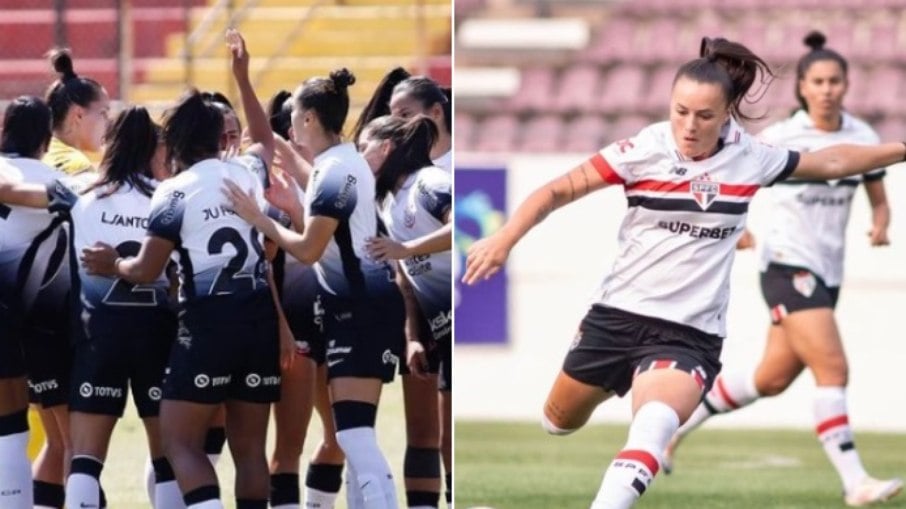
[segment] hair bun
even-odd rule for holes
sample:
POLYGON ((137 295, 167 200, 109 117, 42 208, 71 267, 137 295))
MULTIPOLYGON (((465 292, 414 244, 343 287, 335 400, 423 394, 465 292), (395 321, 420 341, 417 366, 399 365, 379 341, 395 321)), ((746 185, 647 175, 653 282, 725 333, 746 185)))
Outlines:
POLYGON ((330 78, 333 82, 338 92, 341 92, 355 83, 356 79, 354 74, 346 68, 340 68, 342 69, 335 70, 330 73, 330 78))
POLYGON ((74 70, 72 58, 68 49, 56 48, 49 52, 48 56, 54 70, 60 75, 62 80, 66 80, 78 77, 74 70))
POLYGON ((823 49, 825 44, 827 40, 825 35, 818 31, 811 31, 803 40, 804 44, 809 47, 810 47, 812 51, 817 51, 823 49))

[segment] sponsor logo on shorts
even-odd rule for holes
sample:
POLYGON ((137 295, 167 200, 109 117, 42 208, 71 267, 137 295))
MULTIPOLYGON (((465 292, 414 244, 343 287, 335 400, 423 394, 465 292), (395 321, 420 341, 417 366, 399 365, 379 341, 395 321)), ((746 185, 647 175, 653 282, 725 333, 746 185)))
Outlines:
POLYGON ((330 340, 326 352, 327 356, 338 354, 348 354, 352 352, 353 348, 350 346, 336 346, 336 340, 330 340))
POLYGON ((807 271, 800 271, 793 275, 793 286, 795 290, 807 298, 811 297, 816 289, 817 283, 815 276, 811 273, 807 271))
POLYGON ((82 397, 87 398, 94 396, 98 397, 119 398, 123 397, 123 389, 118 387, 94 386, 87 382, 83 382, 79 388, 79 393, 82 397))
POLYGON ((434 317, 430 320, 429 324, 432 330, 435 331, 443 329, 449 326, 452 321, 452 310, 448 311, 441 311, 438 315, 434 317))
POLYGON ((311 349, 310 344, 306 341, 295 341, 295 353, 298 355, 305 355, 310 353, 311 349))
POLYGON ((399 357, 393 354, 389 348, 383 352, 382 356, 382 360, 383 364, 390 364, 397 365, 399 362, 399 357))
POLYGON ((194 382, 195 386, 199 388, 203 388, 207 387, 210 383, 210 377, 204 374, 200 374, 195 377, 194 382))
POLYGON ((31 389, 37 394, 40 394, 46 391, 57 389, 60 387, 56 379, 50 379, 34 384, 29 381, 28 384, 31 389))
POLYGON ((261 378, 258 374, 252 373, 246 376, 245 382, 247 386, 252 388, 257 387, 261 384, 261 378))
POLYGON ((205 374, 200 374, 195 377, 194 382, 195 386, 199 388, 205 388, 209 386, 215 387, 229 384, 231 380, 231 375, 222 376, 214 377, 212 378, 205 374))
POLYGON ((156 387, 151 387, 148 392, 148 397, 153 401, 160 401, 162 397, 162 392, 160 388, 155 386, 156 387))
POLYGON ((328 360, 327 362, 327 366, 330 367, 332 367, 342 362, 343 362, 344 359, 340 359, 328 360))

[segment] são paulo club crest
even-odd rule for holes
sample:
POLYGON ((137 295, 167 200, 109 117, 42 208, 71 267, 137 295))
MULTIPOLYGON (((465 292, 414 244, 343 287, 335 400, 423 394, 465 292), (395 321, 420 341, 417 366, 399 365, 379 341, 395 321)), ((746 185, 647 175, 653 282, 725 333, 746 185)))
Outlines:
POLYGON ((700 177, 690 182, 690 190, 696 203, 700 206, 702 210, 707 210, 710 205, 716 200, 720 193, 720 184, 711 180, 710 176, 706 173, 700 177))
POLYGON ((810 298, 813 294, 817 286, 817 281, 815 277, 811 272, 805 271, 797 271, 793 277, 793 285, 794 289, 805 297, 810 298))

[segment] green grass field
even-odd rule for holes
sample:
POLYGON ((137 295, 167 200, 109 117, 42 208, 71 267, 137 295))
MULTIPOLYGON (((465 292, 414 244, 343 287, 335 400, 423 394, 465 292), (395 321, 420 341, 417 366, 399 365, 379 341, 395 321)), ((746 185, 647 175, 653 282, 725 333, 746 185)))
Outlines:
MULTIPOLYGON (((755 431, 702 429, 685 441, 679 452, 673 474, 666 476, 661 473, 636 507, 642 508, 749 509, 828 509, 844 507, 839 481, 813 434, 806 431, 755 431)), ((627 426, 591 425, 568 437, 549 437, 537 423, 457 422, 455 430, 456 504, 459 509, 484 506, 500 509, 587 509, 598 488, 604 469, 626 440, 627 426)), ((876 477, 906 477, 906 434, 857 433, 856 441, 867 469, 876 477)), ((906 493, 881 506, 887 508, 906 508, 906 493)))
MULTIPOLYGON (((144 465, 148 455, 144 431, 141 423, 130 403, 126 415, 120 422, 115 431, 101 480, 108 497, 109 506, 114 509, 146 509, 150 507, 144 485, 144 465)), ((405 426, 403 411, 401 382, 398 377, 395 382, 385 387, 378 415, 377 432, 381 447, 392 467, 397 484, 398 495, 404 502, 406 493, 402 490, 402 464, 405 447, 405 426)), ((232 482, 235 477, 227 447, 217 466, 222 498, 227 508, 235 507, 232 482)), ((320 422, 315 415, 312 420, 302 457, 304 465, 322 436, 320 422)), ((345 495, 342 490, 336 508, 346 509, 345 495)), ((273 424, 270 430, 271 440, 273 433, 273 424)), ((268 453, 273 449, 269 443, 268 453)))

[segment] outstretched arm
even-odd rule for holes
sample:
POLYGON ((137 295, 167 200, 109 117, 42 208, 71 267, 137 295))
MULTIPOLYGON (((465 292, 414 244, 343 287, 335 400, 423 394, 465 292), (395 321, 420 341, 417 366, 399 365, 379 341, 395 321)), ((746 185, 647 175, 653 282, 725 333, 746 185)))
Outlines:
POLYGON ((895 142, 876 145, 863 145, 845 144, 835 145, 812 152, 801 153, 799 162, 792 175, 797 178, 804 179, 833 180, 867 172, 874 169, 889 166, 906 160, 906 143, 895 142))
POLYGON ((499 231, 489 237, 478 241, 469 248, 466 264, 466 271, 462 281, 467 284, 473 284, 483 279, 487 279, 500 270, 514 245, 532 228, 541 222, 553 211, 609 185, 589 161, 587 161, 536 190, 523 202, 499 231))
POLYGON ((232 70, 240 93, 242 108, 245 113, 250 138, 254 144, 247 151, 255 154, 262 158, 268 168, 272 165, 274 151, 274 140, 267 116, 258 100, 249 78, 249 56, 244 39, 236 29, 229 29, 226 35, 227 45, 231 53, 232 61, 232 70))

